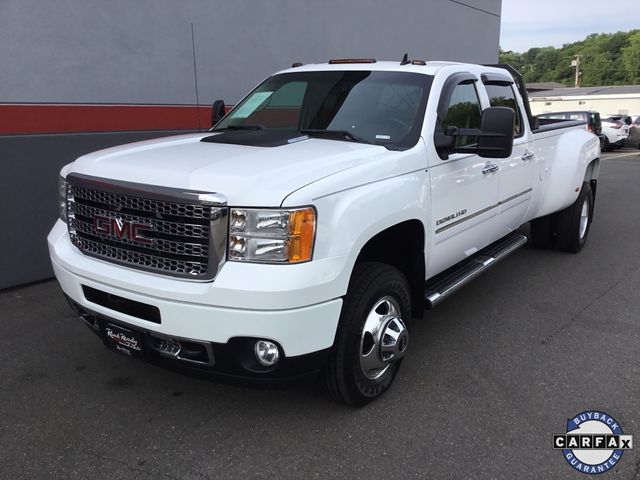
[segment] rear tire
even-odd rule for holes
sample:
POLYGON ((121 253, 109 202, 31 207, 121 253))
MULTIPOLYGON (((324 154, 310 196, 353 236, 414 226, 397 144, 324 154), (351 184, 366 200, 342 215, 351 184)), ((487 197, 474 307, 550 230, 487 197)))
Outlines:
POLYGON ((605 134, 603 145, 601 150, 604 152, 607 152, 611 150, 611 145, 606 135, 605 134))
POLYGON ((404 319, 408 319, 411 311, 411 303, 408 283, 405 277, 398 269, 382 263, 372 262, 360 262, 355 266, 343 304, 335 340, 328 362, 322 373, 323 387, 330 396, 339 401, 352 406, 362 407, 383 394, 391 385, 396 375, 407 347, 408 335, 404 319))
POLYGON ((555 213, 535 219, 530 222, 530 235, 532 243, 537 249, 553 249, 557 243, 557 227, 558 215, 555 213))
POLYGON ((594 201, 590 184, 585 182, 582 187, 576 201, 558 214, 558 245, 559 249, 567 252, 576 253, 580 251, 586 243, 590 228, 592 218, 594 201))

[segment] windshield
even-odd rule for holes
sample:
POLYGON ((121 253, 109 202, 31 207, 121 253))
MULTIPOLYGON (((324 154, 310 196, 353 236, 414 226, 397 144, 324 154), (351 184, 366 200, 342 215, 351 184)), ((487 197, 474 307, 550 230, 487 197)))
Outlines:
POLYGON ((281 131, 348 141, 355 141, 404 149, 416 144, 420 135, 426 102, 433 77, 419 73, 376 71, 325 71, 321 72, 298 72, 281 74, 270 77, 243 100, 215 127, 213 131, 243 129, 281 131))

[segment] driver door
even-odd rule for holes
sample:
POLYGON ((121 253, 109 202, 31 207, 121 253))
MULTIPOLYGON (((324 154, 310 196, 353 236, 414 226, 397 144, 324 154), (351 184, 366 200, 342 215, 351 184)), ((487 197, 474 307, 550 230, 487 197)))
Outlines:
MULTIPOLYGON (((427 275, 432 276, 473 254, 494 240, 495 228, 499 210, 500 169, 496 161, 491 159, 484 159, 475 154, 446 154, 438 152, 429 157, 429 173, 431 192, 433 244, 430 254, 427 275)), ((451 126, 462 128, 480 128, 482 107, 477 88, 477 78, 469 73, 453 75, 444 85, 438 109, 438 120, 435 131, 451 126)), ((474 144, 477 140, 472 137, 457 137, 456 146, 465 146, 474 144)))

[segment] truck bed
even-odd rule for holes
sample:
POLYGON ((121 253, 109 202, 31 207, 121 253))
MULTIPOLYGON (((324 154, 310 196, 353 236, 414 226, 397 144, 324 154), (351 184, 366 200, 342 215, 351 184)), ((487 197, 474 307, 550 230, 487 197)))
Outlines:
POLYGON ((578 120, 549 119, 546 118, 537 118, 537 124, 538 122, 537 128, 531 130, 533 134, 534 134, 569 128, 586 125, 586 122, 578 120))

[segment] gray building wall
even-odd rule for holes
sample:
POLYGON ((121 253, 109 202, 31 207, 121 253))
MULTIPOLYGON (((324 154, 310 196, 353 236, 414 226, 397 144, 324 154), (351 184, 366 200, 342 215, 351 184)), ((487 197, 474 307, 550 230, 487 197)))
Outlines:
POLYGON ((496 62, 498 50, 501 0, 397 0, 392 2, 380 0, 228 0, 224 1, 170 0, 3 0, 0 4, 0 58, 4 66, 0 86, 0 102, 195 103, 191 29, 194 24, 200 99, 208 103, 219 96, 232 103, 274 70, 286 68, 293 62, 314 63, 337 57, 372 57, 380 59, 400 59, 405 51, 413 58, 477 62, 496 62))
MULTIPOLYGON (((124 132, 120 133, 60 135, 12 136, 0 137, 0 149, 2 160, 2 188, 0 194, 0 217, 3 226, 0 232, 0 289, 47 278, 52 275, 47 246, 46 237, 57 217, 57 180, 61 166, 86 153, 111 146, 160 136, 155 132, 124 132)), ((162 132, 167 134, 180 132, 162 132)))
MULTIPOLYGON (((493 63, 497 61, 500 24, 501 0, 398 0, 393 2, 378 0, 262 0, 135 0, 47 0, 1 0, 0 5, 0 103, 81 103, 196 104, 192 40, 193 23, 199 101, 208 104, 219 97, 233 104, 271 72, 290 66, 291 62, 316 63, 339 57, 369 57, 400 60, 405 51, 413 58, 493 63)), ((52 276, 46 249, 46 234, 56 217, 56 186, 58 168, 84 153, 104 147, 173 132, 105 132, 88 134, 8 135, 0 131, 0 159, 1 163, 0 216, 4 225, 0 232, 0 289, 52 276)))

